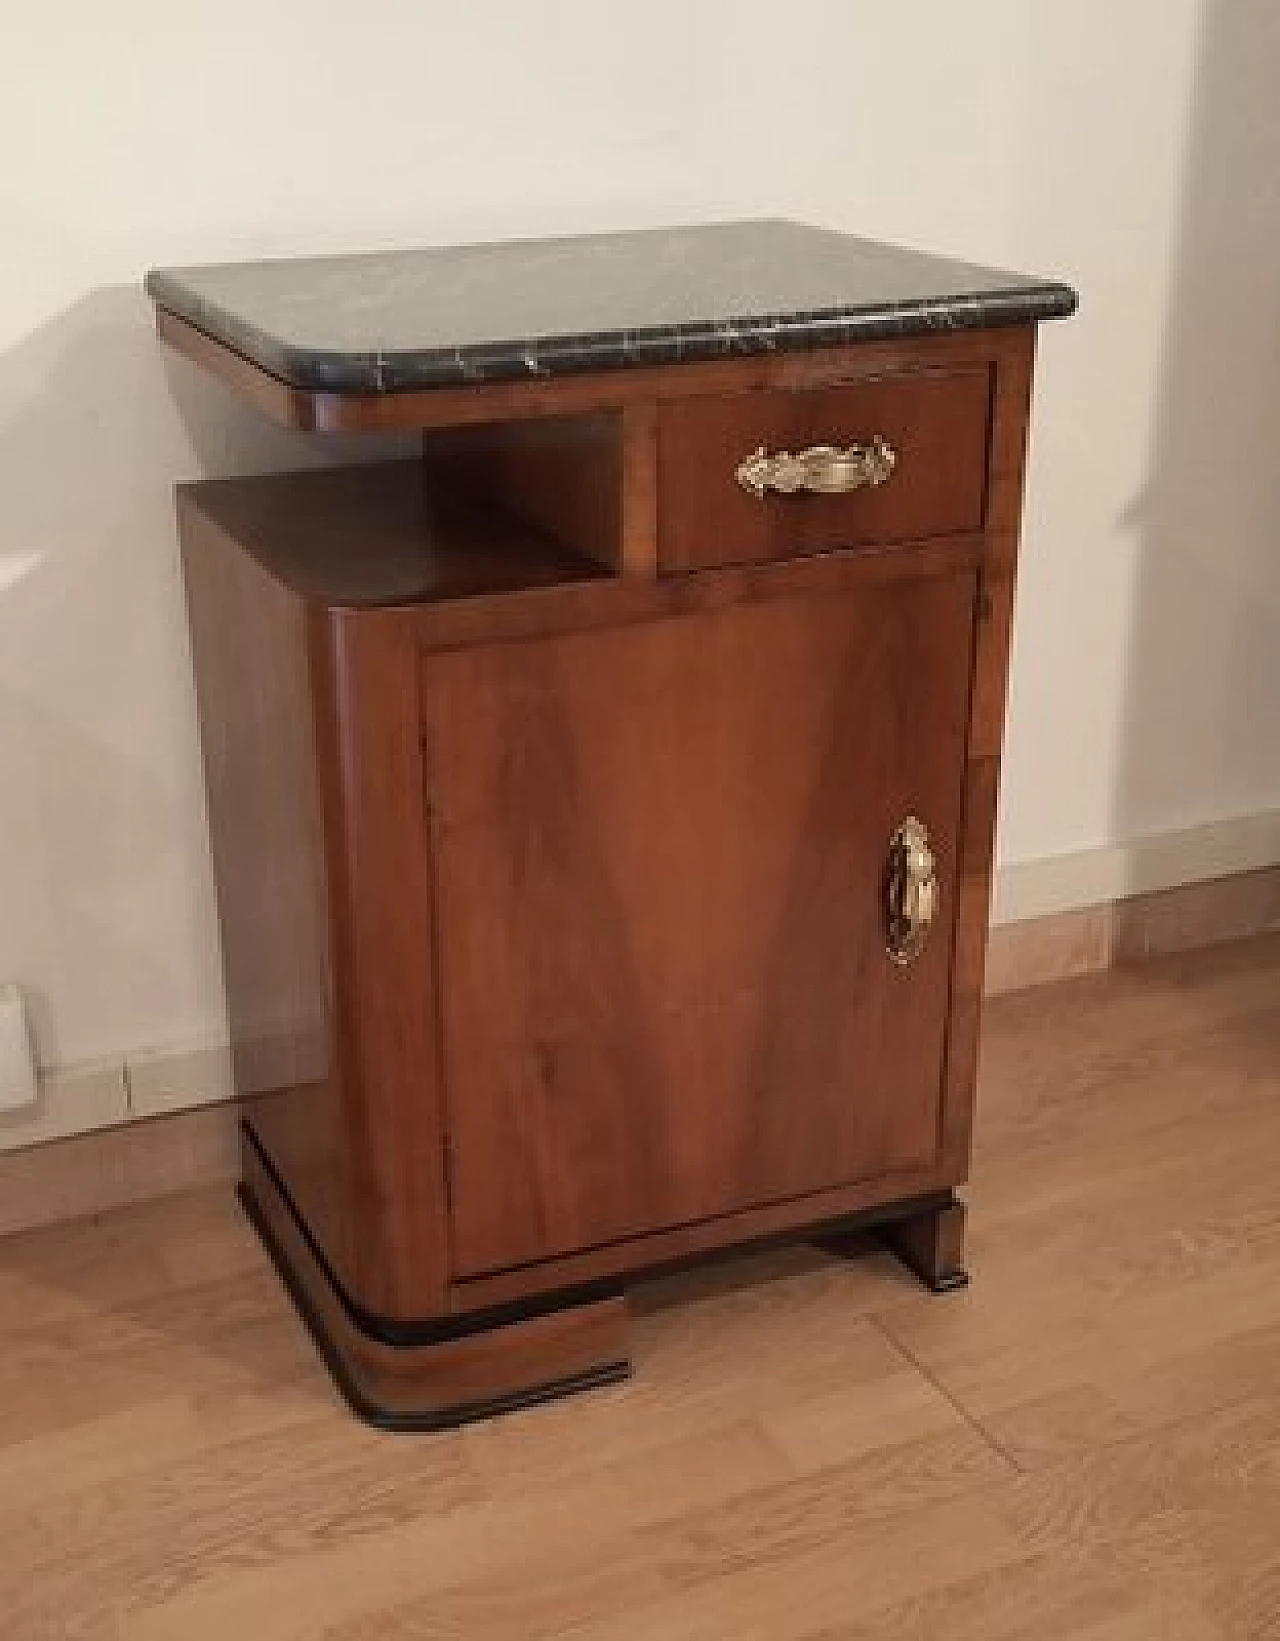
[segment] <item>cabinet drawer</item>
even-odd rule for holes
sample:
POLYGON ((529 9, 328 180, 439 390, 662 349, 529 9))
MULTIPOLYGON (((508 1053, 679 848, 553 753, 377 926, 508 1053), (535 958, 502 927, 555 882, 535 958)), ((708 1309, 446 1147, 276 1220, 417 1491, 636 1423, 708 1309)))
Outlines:
MULTIPOLYGON (((981 530, 983 526, 991 378, 986 366, 940 371, 907 372, 816 390, 742 393, 668 402, 661 407, 659 423, 659 551, 661 568, 669 573, 725 564, 781 559, 826 551, 981 530), (819 448, 871 447, 878 439, 893 452, 889 477, 835 493, 767 490, 758 496, 737 476, 739 467, 761 449, 767 457, 819 448)), ((852 463, 845 462, 833 482, 850 482, 852 463)), ((782 483, 794 482, 794 475, 775 474, 782 483)))

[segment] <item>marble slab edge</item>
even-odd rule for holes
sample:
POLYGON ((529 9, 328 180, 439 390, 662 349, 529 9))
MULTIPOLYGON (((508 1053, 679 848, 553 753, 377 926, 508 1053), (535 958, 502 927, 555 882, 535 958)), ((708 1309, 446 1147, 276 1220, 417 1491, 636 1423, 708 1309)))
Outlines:
POLYGON ((1034 323, 1069 317, 1078 307, 1077 293, 1065 283, 1023 284, 976 294, 886 302, 863 308, 683 323, 628 331, 571 334, 389 352, 330 351, 287 344, 225 310, 197 298, 164 270, 155 270, 146 278, 146 291, 158 307, 184 321, 289 386, 303 391, 342 394, 376 394, 495 383, 810 350, 830 346, 1034 323))

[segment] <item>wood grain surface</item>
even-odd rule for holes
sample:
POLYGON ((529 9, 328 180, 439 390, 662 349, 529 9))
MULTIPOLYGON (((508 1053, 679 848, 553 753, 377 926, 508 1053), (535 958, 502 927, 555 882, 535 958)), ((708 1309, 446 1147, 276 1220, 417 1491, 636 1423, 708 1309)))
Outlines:
POLYGON ((823 597, 784 597, 640 625, 426 656, 422 692, 441 949, 441 1028, 451 1141, 453 1268, 463 1278, 881 1175, 924 1168, 937 1158, 973 629, 974 577, 962 574, 823 597), (940 914, 922 956, 905 969, 885 952, 884 880, 893 830, 912 812, 930 827, 938 862, 940 914))
POLYGON ((306 606, 196 501, 196 491, 182 488, 178 496, 178 518, 198 706, 210 841, 215 867, 223 969, 235 1086, 242 1101, 254 1103, 273 1150, 288 1157, 294 1199, 345 1281, 356 1281, 360 1265, 351 1212, 354 1148, 347 1146, 343 1122, 345 1090, 334 1010, 333 956, 306 606))
MULTIPOLYGON (((182 513, 187 528, 214 529, 260 566, 262 573, 305 600, 325 606, 363 607, 421 602, 426 605, 588 581, 602 573, 601 566, 567 543, 573 527, 565 516, 559 537, 549 534, 550 518, 527 523, 514 508, 504 509, 491 498, 476 504, 449 487, 431 483, 423 463, 406 460, 201 482, 180 489, 182 513)), ((603 553, 607 525, 584 516, 578 522, 585 548, 597 539, 603 553)), ((587 495, 581 505, 585 514, 596 498, 587 495)))
POLYGON ((951 371, 909 370, 848 385, 807 391, 743 392, 670 401, 660 408, 658 428, 659 488, 658 536, 662 570, 678 573, 708 565, 786 558, 864 544, 928 539, 982 530, 986 490, 988 429, 993 374, 987 366, 951 371), (809 446, 868 446, 876 436, 885 439, 897 454, 894 472, 884 484, 840 494, 751 495, 736 479, 737 466, 758 450, 795 453, 809 446))
MULTIPOLYGON (((441 395, 467 427, 427 435, 422 462, 193 486, 182 497, 199 687, 213 747, 211 815, 230 971, 292 989, 311 1022, 312 1064, 288 1057, 274 1097, 265 1078, 239 1078, 256 1133, 357 1306, 405 1322, 483 1304, 464 1284, 525 1278, 531 1294, 555 1282, 550 1261, 598 1261, 624 1245, 636 1270, 675 1240, 685 1251, 733 1238, 793 1203, 779 1229, 816 1226, 828 1204, 890 1204, 959 1185, 966 1169, 1033 337, 1013 330, 619 377, 441 395), (713 462, 747 435, 785 443, 870 436, 894 437, 904 466, 884 492, 760 511, 713 462), (884 953, 884 877, 892 830, 913 812, 930 827, 939 868, 941 917, 921 959, 898 971, 884 953), (740 551, 735 506, 764 534, 740 551)), ((233 1035, 271 1003, 248 983, 231 987, 233 1035)))
POLYGON ((241 1197, 250 1215, 286 1275, 295 1300, 321 1348, 330 1354, 337 1383, 357 1414, 375 1424, 399 1431, 445 1429, 477 1417, 490 1417, 514 1407, 619 1380, 629 1373, 626 1301, 621 1296, 608 1297, 425 1345, 386 1344, 354 1326, 256 1143, 244 1131, 241 1197))
POLYGON ((349 1418, 228 1192, 175 1198, 0 1242, 0 1630, 17 1640, 252 1641, 642 1641, 1029 1641, 1270 1641, 1280 1630, 1280 984, 1280 938, 1270 937, 994 1001, 985 1032, 969 1246, 975 1285, 941 1302, 924 1295, 887 1254, 836 1263, 806 1251, 757 1259, 646 1291, 633 1329, 638 1375, 630 1384, 438 1437, 382 1437, 349 1418))

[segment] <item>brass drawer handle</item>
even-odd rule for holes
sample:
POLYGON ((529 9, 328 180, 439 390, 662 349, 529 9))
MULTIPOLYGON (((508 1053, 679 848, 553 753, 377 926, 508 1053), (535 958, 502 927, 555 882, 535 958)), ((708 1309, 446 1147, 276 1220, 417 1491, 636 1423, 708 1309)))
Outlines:
POLYGON ((896 830, 891 838, 885 881, 886 943, 890 959, 903 967, 913 962, 923 949, 937 910, 938 890, 935 857, 927 829, 915 816, 908 816, 896 830))
POLYGON ((882 485, 893 475, 897 462, 897 453, 883 436, 875 435, 868 444, 840 448, 824 445, 810 447, 793 454, 783 451, 770 455, 763 445, 737 466, 735 476, 742 487, 761 499, 770 491, 790 494, 797 492, 836 494, 882 485))

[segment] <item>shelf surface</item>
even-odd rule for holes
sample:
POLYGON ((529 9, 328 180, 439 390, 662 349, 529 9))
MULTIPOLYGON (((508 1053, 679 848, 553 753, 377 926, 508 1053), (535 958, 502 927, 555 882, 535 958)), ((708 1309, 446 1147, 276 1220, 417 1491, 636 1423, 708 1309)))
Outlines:
POLYGON ((145 285, 156 304, 283 382, 313 392, 375 394, 800 350, 859 341, 1046 320, 1074 312, 1077 295, 1066 284, 1006 273, 786 221, 755 221, 563 238, 153 270, 145 285))
POLYGON ((610 574, 608 568, 571 550, 493 506, 478 505, 430 481, 420 461, 402 461, 223 480, 207 480, 180 487, 189 501, 224 530, 275 577, 303 597, 331 606, 368 607, 420 603, 594 580, 610 574))

